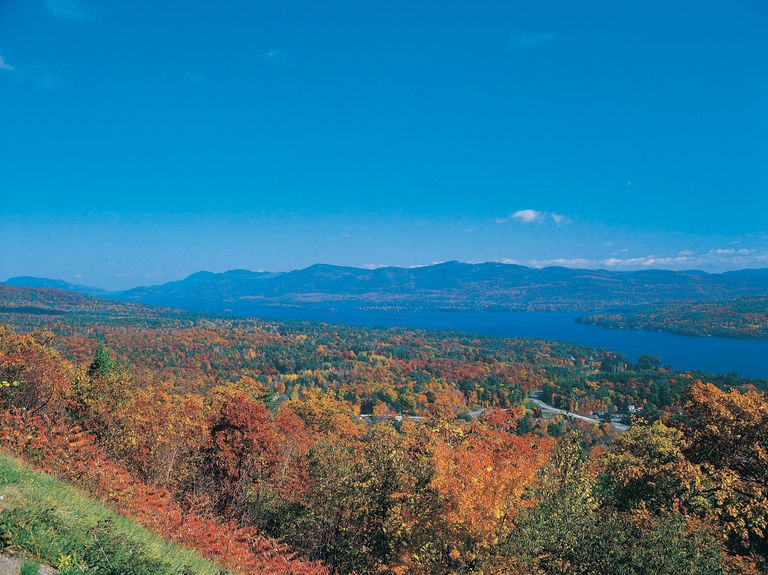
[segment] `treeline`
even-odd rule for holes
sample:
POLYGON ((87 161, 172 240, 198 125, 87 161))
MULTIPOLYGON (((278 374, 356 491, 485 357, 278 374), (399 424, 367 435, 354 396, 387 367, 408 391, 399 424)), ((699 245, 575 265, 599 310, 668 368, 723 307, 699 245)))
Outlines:
POLYGON ((665 305, 643 310, 623 313, 590 315, 579 318, 578 321, 606 328, 660 331, 689 336, 706 336, 748 338, 768 338, 768 296, 754 296, 721 302, 693 303, 688 302, 665 305))
POLYGON ((339 399, 349 402, 364 414, 387 413, 422 416, 436 405, 447 406, 458 413, 493 407, 506 408, 521 404, 527 392, 543 387, 549 367, 595 369, 607 353, 597 354, 594 350, 545 341, 514 340, 453 333, 397 329, 360 328, 305 322, 275 322, 239 319, 202 319, 148 326, 129 322, 84 323, 67 318, 26 317, 24 327, 34 320, 37 326, 48 326, 59 335, 55 344, 62 354, 80 366, 90 362, 97 340, 107 344, 133 373, 146 369, 187 390, 206 390, 221 382, 247 377, 257 381, 278 401, 301 398, 306 392, 333 392, 339 399))
POLYGON ((680 371, 661 366, 661 359, 655 355, 641 354, 636 363, 627 362, 623 354, 615 353, 606 356, 594 370, 564 368, 555 365, 546 369, 546 382, 542 388, 540 399, 559 408, 608 421, 618 416, 627 424, 639 417, 650 423, 670 413, 676 413, 693 381, 704 379, 722 390, 736 389, 742 391, 757 390, 768 391, 768 381, 756 378, 742 378, 735 374, 716 375, 692 371, 680 371))

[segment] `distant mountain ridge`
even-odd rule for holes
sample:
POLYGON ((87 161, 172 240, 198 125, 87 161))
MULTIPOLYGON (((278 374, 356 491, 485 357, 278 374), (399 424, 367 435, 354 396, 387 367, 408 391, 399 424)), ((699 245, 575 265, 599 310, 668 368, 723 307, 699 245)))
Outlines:
POLYGON ((304 269, 281 273, 257 272, 237 270, 221 273, 199 272, 183 280, 156 286, 137 288, 113 295, 120 299, 154 305, 243 313, 260 306, 279 307, 347 308, 528 311, 545 310, 591 310, 684 300, 705 301, 768 293, 768 270, 747 270, 717 274, 655 270, 624 272, 553 267, 540 269, 511 264, 491 263, 474 264, 448 262, 436 265, 413 268, 388 267, 369 269, 317 264, 304 269))
MULTIPOLYGON (((434 265, 414 268, 386 267, 371 269, 319 264, 304 269, 278 273, 249 271, 240 269, 220 273, 198 272, 184 279, 163 284, 98 295, 135 303, 216 312, 229 311, 244 315, 256 313, 259 308, 289 307, 351 309, 542 311, 588 311, 680 301, 717 301, 752 295, 768 295, 768 269, 744 270, 715 274, 698 271, 649 270, 624 272, 557 267, 533 268, 512 264, 447 262, 434 265)), ((83 287, 69 285, 72 292, 83 287)), ((57 282, 32 278, 40 282, 57 282)))
POLYGON ((28 276, 18 276, 9 279, 2 283, 2 285, 17 287, 35 288, 54 289, 91 296, 104 296, 110 293, 106 290, 99 288, 70 283, 62 280, 43 278, 28 276))

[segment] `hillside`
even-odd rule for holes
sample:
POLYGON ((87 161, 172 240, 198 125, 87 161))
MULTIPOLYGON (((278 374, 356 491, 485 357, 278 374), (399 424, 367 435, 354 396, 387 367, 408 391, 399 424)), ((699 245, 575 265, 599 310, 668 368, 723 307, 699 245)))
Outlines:
POLYGON ((172 324, 177 321, 190 320, 200 315, 192 312, 149 306, 142 304, 79 294, 59 289, 22 287, 0 284, 0 322, 12 320, 14 324, 25 328, 46 327, 52 328, 58 325, 80 325, 112 323, 151 325, 172 324))
POLYGON ((768 338, 768 296, 755 296, 720 302, 680 303, 661 306, 657 308, 623 313, 592 315, 582 317, 577 321, 605 328, 661 331, 690 336, 706 336, 748 338, 768 338))
POLYGON ((60 315, 66 313, 84 315, 90 314, 122 316, 126 318, 133 317, 147 317, 165 314, 168 310, 162 310, 140 304, 86 295, 59 288, 43 288, 19 286, 0 284, 0 313, 17 313, 37 315, 60 315))
POLYGON ((120 573, 126 575, 181 575, 185 573, 195 573, 201 575, 222 575, 221 569, 195 552, 170 543, 124 516, 116 514, 102 503, 89 497, 81 491, 0 452, 0 553, 25 556, 29 563, 45 564, 59 569, 67 575, 84 575, 88 573, 120 573))
POLYGON ((3 284, 9 286, 36 288, 56 289, 66 291, 92 296, 100 296, 108 294, 107 290, 78 284, 74 284, 61 280, 28 276, 18 276, 6 280, 3 284))

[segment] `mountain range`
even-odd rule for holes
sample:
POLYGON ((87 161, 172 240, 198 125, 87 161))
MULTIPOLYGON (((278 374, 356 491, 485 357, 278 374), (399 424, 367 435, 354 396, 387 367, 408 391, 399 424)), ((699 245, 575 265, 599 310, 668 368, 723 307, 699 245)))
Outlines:
POLYGON ((110 295, 108 291, 104 289, 77 284, 73 284, 62 280, 27 276, 17 276, 9 279, 1 284, 9 286, 32 288, 55 289, 90 296, 106 296, 110 295))
POLYGON ((220 273, 198 272, 184 279, 159 285, 112 292, 40 278, 12 278, 4 283, 8 285, 55 288, 77 293, 107 297, 129 302, 214 312, 231 312, 243 315, 258 315, 258 309, 275 308, 431 310, 556 311, 592 311, 682 301, 716 301, 751 295, 768 294, 768 269, 749 269, 715 274, 698 271, 649 270, 625 272, 557 267, 533 268, 511 264, 447 262, 429 266, 411 268, 389 267, 369 269, 318 264, 304 269, 278 273, 235 270, 220 273))

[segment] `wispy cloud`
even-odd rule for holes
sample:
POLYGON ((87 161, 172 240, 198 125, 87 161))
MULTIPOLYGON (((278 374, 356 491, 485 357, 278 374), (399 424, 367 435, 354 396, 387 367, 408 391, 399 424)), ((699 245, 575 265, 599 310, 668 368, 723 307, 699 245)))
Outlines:
POLYGON ((10 65, 11 64, 6 63, 2 56, 0 56, 0 69, 5 70, 11 71, 15 70, 14 66, 10 65))
POLYGON ((546 32, 544 33, 523 33, 511 38, 510 43, 512 49, 519 50, 525 50, 549 43, 555 40, 555 34, 552 32, 546 32))
POLYGON ((282 53, 279 49, 275 48, 271 48, 261 53, 261 56, 266 60, 275 60, 280 57, 282 53))
POLYGON ((522 210, 518 210, 511 215, 512 219, 520 223, 527 224, 542 221, 545 217, 544 213, 536 210, 530 209, 526 209, 522 210))
POLYGON ((586 268, 591 267, 594 263, 593 261, 587 258, 580 258, 558 258, 538 260, 528 260, 527 265, 538 268, 555 266, 573 268, 586 268))
POLYGON ((521 209, 503 218, 498 218, 494 221, 498 224, 504 224, 512 221, 523 224, 528 224, 544 220, 545 214, 537 210, 529 209, 521 209))
POLYGON ((82 21, 88 19, 91 14, 79 0, 47 0, 46 5, 49 11, 54 15, 61 18, 72 20, 82 21))
POLYGON ((699 269, 714 272, 719 272, 736 269, 768 267, 768 252, 761 252, 751 249, 716 248, 703 251, 683 250, 671 255, 658 255, 654 254, 630 257, 562 257, 558 258, 519 260, 506 259, 498 260, 504 263, 514 263, 538 268, 556 266, 572 268, 591 269, 605 268, 614 270, 631 271, 647 269, 684 270, 699 269))
POLYGON ((58 84, 60 79, 59 75, 43 67, 36 65, 32 65, 18 71, 19 75, 28 81, 33 83, 38 89, 49 89, 53 88, 58 84))
POLYGON ((33 85, 39 89, 48 89, 54 87, 59 81, 59 76, 47 69, 34 63, 16 67, 6 62, 2 56, 0 56, 0 71, 4 70, 8 72, 12 72, 21 80, 33 85))
POLYGON ((555 223, 558 227, 571 223, 571 219, 561 214, 553 212, 547 212, 531 209, 522 209, 502 218, 496 218, 494 223, 503 224, 514 222, 525 225, 526 224, 538 223, 550 220, 555 223))
POLYGON ((701 252, 689 250, 682 250, 672 255, 649 255, 623 258, 615 257, 606 258, 600 262, 604 267, 619 269, 648 269, 652 268, 673 269, 735 269, 749 267, 762 267, 768 265, 768 253, 760 253, 753 249, 716 248, 701 252))

